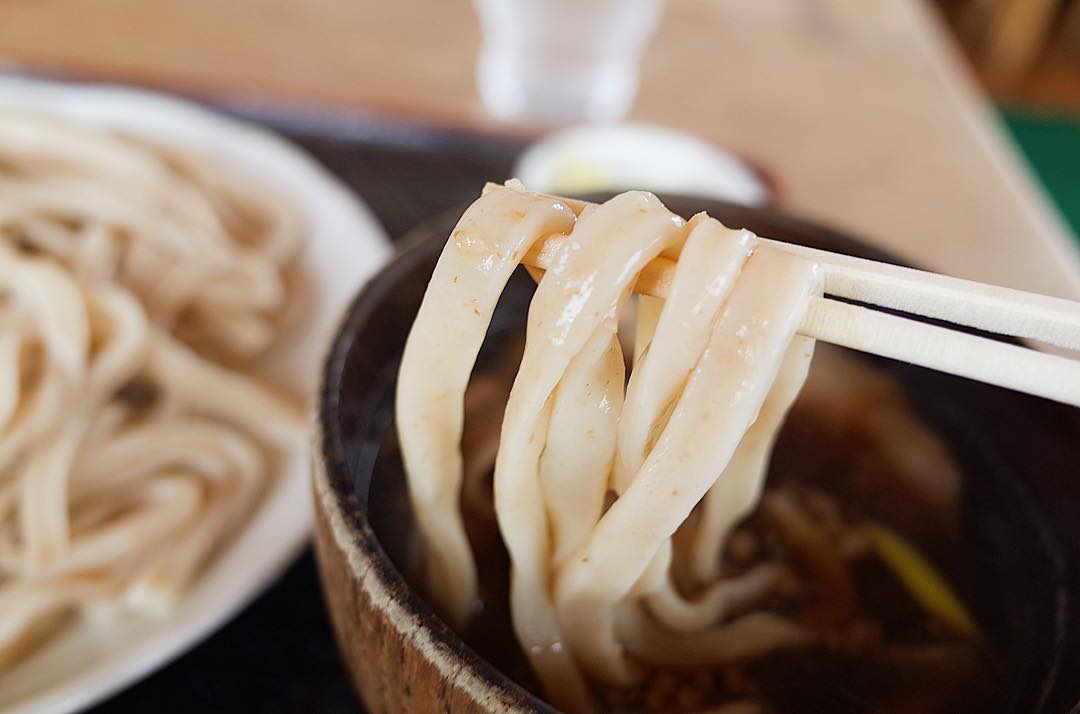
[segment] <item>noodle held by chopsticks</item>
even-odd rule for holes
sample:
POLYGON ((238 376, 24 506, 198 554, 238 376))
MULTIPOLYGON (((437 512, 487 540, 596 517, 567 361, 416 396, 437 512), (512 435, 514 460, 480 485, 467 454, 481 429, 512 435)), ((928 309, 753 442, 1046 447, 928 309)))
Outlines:
POLYGON ((567 231, 574 223, 574 214, 562 204, 516 192, 500 192, 480 199, 463 215, 437 265, 406 346, 400 369, 410 378, 398 380, 396 417, 413 506, 428 549, 430 586, 451 620, 463 626, 476 598, 475 567, 457 506, 462 474, 460 443, 463 417, 461 408, 468 379, 483 341, 497 301, 510 276, 534 242, 551 233, 567 231))
POLYGON ((626 301, 638 271, 677 239, 685 224, 649 194, 627 193, 585 214, 570 233, 563 263, 543 275, 531 307, 524 355, 507 406, 496 463, 494 484, 496 513, 511 559, 511 610, 517 635, 546 689, 567 696, 576 692, 578 676, 570 651, 563 641, 572 634, 560 627, 549 585, 554 574, 550 572, 551 547, 537 473, 539 458, 546 437, 549 399, 572 359, 596 333, 610 340, 615 334, 619 307, 626 301))
POLYGON ((661 436, 631 484, 598 523, 587 546, 560 576, 557 588, 562 613, 583 667, 600 680, 619 683, 625 670, 614 627, 615 605, 628 594, 661 544, 669 538, 720 475, 746 430, 754 421, 802 316, 800 309, 816 285, 813 265, 762 249, 750 259, 740 278, 740 288, 732 295, 661 436))
POLYGON ((541 239, 547 247, 546 271, 529 270, 538 283, 529 311, 525 349, 503 418, 494 476, 495 514, 511 560, 511 615, 516 636, 551 702, 573 712, 595 708, 589 680, 622 687, 637 682, 643 666, 690 667, 758 657, 779 648, 802 646, 811 638, 799 623, 753 608, 781 579, 781 568, 766 562, 736 576, 725 575, 718 560, 725 536, 758 500, 774 435, 805 379, 814 343, 795 334, 810 299, 822 290, 816 264, 760 245, 750 233, 730 230, 703 214, 686 223, 649 194, 632 191, 573 215, 567 207, 512 183, 489 191, 466 212, 443 253, 409 337, 398 380, 398 426, 412 498, 425 539, 432 594, 460 628, 475 590, 475 569, 459 511, 461 424, 465 387, 497 299, 516 263, 541 239), (678 260, 668 299, 637 336, 637 352, 624 397, 624 366, 616 335, 620 314, 642 269, 659 255, 678 260), (682 593, 674 575, 675 534, 701 502, 684 558, 701 590, 694 598, 682 593), (523 221, 539 212, 559 214, 559 222, 523 221))

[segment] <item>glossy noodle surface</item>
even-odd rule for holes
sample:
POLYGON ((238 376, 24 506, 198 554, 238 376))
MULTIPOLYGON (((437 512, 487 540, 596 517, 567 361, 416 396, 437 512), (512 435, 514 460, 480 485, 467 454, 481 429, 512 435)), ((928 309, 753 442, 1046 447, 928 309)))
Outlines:
MULTIPOLYGON (((784 485, 764 495, 775 440, 806 380, 816 345, 796 332, 810 300, 821 293, 819 270, 811 262, 764 246, 748 231, 732 230, 703 214, 684 222, 648 193, 627 192, 598 205, 571 207, 511 184, 489 191, 466 211, 443 251, 407 343, 397 386, 397 429, 414 512, 423 538, 427 592, 460 630, 468 627, 483 581, 507 576, 509 619, 518 645, 547 699, 564 710, 735 711, 766 711, 761 694, 705 679, 677 706, 656 693, 667 672, 754 672, 786 653, 830 652, 862 631, 879 633, 851 647, 877 653, 882 636, 861 598, 861 561, 873 547, 858 522, 839 515, 831 496, 784 485), (537 271, 520 361, 508 392, 488 389, 472 372, 501 293, 526 252, 543 240, 551 253, 548 271, 537 271), (643 268, 658 255, 678 260, 668 300, 642 305, 633 337, 619 335, 639 307, 632 289, 643 268), (509 561, 507 574, 478 572, 473 548, 489 551, 462 513, 482 514, 490 507, 509 561), (468 393, 501 419, 484 418, 490 445, 477 452, 477 436, 468 436, 469 464, 461 452, 468 393), (492 502, 485 501, 481 453, 492 462, 492 502), (636 345, 631 360, 622 345, 636 345)), ((980 649, 946 627, 931 636, 976 662, 980 649)), ((907 573, 885 575, 903 584, 907 573)), ((922 612, 933 623, 942 613, 922 612)))

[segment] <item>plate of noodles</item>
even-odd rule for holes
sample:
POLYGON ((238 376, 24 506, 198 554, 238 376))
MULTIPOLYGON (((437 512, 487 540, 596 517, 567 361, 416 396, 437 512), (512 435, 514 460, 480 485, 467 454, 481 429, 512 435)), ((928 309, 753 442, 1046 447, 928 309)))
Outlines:
POLYGON ((0 707, 6 711, 65 711, 87 706, 167 662, 217 628, 282 572, 306 541, 311 528, 306 423, 323 350, 354 290, 388 257, 389 244, 371 212, 313 160, 269 132, 222 117, 188 103, 140 91, 6 79, 0 85, 0 475, 0 707))
POLYGON ((802 327, 808 304, 823 293, 821 254, 884 261, 889 258, 846 236, 777 213, 708 199, 628 192, 593 203, 533 193, 513 181, 489 188, 461 214, 433 220, 402 241, 406 247, 362 292, 346 317, 325 366, 318 421, 321 457, 315 469, 316 551, 337 638, 368 711, 792 714, 831 712, 1058 712, 1074 707, 1080 694, 1076 566, 1078 562, 1080 409, 825 343, 802 327))

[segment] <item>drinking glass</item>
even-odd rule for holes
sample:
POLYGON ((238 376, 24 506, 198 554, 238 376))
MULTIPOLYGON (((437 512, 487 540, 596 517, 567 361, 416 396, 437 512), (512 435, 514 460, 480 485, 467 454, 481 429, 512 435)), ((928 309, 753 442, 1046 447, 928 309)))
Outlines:
POLYGON ((477 63, 478 92, 486 109, 497 118, 538 123, 567 123, 616 120, 626 115, 637 92, 639 60, 662 15, 663 0, 474 0, 483 31, 483 44, 477 63))

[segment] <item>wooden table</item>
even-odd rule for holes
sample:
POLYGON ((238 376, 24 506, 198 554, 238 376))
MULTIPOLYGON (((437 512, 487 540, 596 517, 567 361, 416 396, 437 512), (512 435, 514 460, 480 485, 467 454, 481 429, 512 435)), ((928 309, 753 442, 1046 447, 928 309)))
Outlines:
MULTIPOLYGON (((779 182, 783 202, 792 210, 861 233, 893 251, 940 271, 1053 294, 1080 296, 1080 264, 1075 247, 1001 133, 936 17, 918 0, 755 0, 670 0, 664 22, 643 63, 642 88, 631 118, 672 126, 736 149, 767 169, 779 182)), ((14 68, 65 76, 126 81, 174 90, 231 106, 256 106, 358 122, 402 122, 475 132, 524 132, 487 118, 477 101, 471 73, 480 35, 468 0, 229 0, 12 0, 0 4, 0 58, 14 68)))

